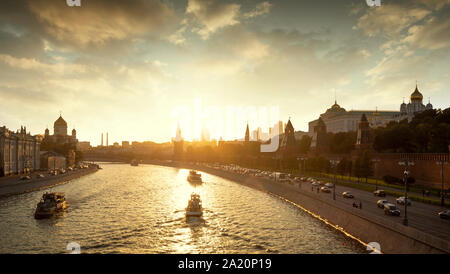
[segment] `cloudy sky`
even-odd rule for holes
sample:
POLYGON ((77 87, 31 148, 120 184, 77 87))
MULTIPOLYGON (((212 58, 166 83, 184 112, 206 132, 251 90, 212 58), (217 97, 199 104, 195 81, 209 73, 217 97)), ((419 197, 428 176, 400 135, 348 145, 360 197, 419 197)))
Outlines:
MULTIPOLYGON (((369 109, 398 110, 404 96, 407 101, 417 82, 426 102, 430 96, 434 107, 445 108, 450 106, 450 0, 382 1, 381 7, 368 7, 365 0, 328 1, 272 0, 138 0, 132 1, 110 0, 81 0, 81 7, 68 7, 65 0, 2 0, 0 6, 0 124, 14 130, 24 125, 34 134, 42 134, 46 126, 52 127, 61 110, 71 129, 76 127, 79 140, 99 144, 101 132, 109 132, 110 142, 128 140, 165 142, 174 136, 177 120, 188 118, 174 115, 174 110, 183 107, 195 111, 200 101, 203 107, 279 107, 281 119, 285 121, 290 117, 296 130, 307 130, 307 124, 334 103, 335 94, 340 105, 347 109, 369 109)), ((184 122, 186 138, 196 137, 201 132, 191 133, 184 122)), ((241 117, 243 124, 250 117, 241 117)), ((204 120, 211 116, 203 113, 204 120)))

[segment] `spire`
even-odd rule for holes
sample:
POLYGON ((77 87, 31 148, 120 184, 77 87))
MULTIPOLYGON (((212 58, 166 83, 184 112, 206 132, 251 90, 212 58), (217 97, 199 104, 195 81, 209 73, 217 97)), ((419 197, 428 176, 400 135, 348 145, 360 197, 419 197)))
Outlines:
POLYGON ((248 142, 249 140, 249 125, 247 120, 247 123, 245 135, 245 142, 248 142))

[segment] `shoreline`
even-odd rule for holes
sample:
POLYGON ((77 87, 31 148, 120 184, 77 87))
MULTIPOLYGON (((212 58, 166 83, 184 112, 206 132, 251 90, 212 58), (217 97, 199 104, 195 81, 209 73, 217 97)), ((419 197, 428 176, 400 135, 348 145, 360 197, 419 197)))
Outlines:
POLYGON ((411 227, 406 227, 397 223, 390 221, 370 213, 353 208, 346 208, 316 196, 294 185, 276 183, 268 179, 245 176, 227 171, 190 163, 162 161, 146 161, 142 164, 147 164, 187 169, 194 169, 227 179, 245 186, 251 187, 277 197, 295 205, 306 212, 366 246, 372 242, 376 242, 380 244, 382 253, 406 254, 445 253, 450 253, 450 243, 445 240, 411 227))
POLYGON ((48 188, 68 183, 70 181, 93 173, 99 170, 96 166, 91 166, 85 169, 80 169, 63 174, 59 174, 55 176, 50 175, 46 174, 44 178, 32 178, 31 180, 23 181, 19 181, 20 176, 14 176, 10 178, 6 177, 2 178, 2 181, 0 181, 0 199, 16 195, 37 191, 48 188), (18 181, 13 181, 15 179, 18 181))

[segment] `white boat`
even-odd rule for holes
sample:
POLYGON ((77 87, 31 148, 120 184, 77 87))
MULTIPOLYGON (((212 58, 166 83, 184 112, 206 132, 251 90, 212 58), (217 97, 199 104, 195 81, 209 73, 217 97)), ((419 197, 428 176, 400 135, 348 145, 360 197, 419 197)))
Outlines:
POLYGON ((186 209, 186 216, 189 217, 198 217, 202 216, 202 203, 199 194, 192 193, 191 196, 190 200, 188 201, 188 205, 186 209))
POLYGON ((191 183, 202 183, 202 181, 201 174, 197 173, 198 172, 194 170, 190 170, 189 174, 187 178, 187 182, 188 181, 191 183))

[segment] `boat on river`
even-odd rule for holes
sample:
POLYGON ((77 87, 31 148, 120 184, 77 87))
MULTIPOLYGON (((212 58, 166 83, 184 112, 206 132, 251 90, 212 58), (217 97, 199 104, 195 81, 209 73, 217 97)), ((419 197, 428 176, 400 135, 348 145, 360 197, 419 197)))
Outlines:
POLYGON ((201 184, 202 182, 201 174, 194 170, 190 170, 189 174, 187 178, 187 181, 194 184, 201 184))
POLYGON ((131 166, 138 166, 139 163, 138 162, 136 159, 133 159, 131 162, 131 166))
POLYGON ((68 205, 65 198, 65 193, 61 192, 54 192, 50 193, 47 193, 43 194, 41 201, 38 203, 36 209, 35 214, 35 218, 38 219, 49 218, 62 211, 68 207, 68 205))
POLYGON ((202 212, 203 208, 202 207, 202 203, 200 197, 200 195, 192 192, 190 200, 188 201, 188 205, 186 209, 186 216, 189 217, 198 217, 202 216, 202 212))

